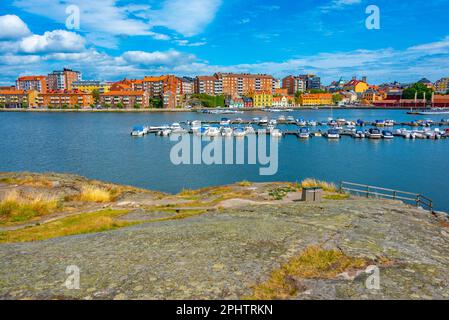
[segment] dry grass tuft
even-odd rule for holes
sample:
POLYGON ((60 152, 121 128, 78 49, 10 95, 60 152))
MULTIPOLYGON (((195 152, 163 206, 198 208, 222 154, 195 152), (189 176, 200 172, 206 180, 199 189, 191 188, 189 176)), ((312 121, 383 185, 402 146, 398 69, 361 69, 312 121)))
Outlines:
POLYGON ((247 180, 239 182, 236 184, 241 187, 248 187, 252 186, 252 182, 246 181, 247 180))
POLYGON ((287 299, 295 296, 300 290, 297 283, 294 278, 313 279, 330 279, 334 278, 339 274, 351 270, 363 269, 369 264, 368 260, 360 258, 354 258, 347 256, 339 250, 327 250, 317 246, 313 246, 308 248, 298 256, 293 258, 279 269, 273 271, 269 279, 265 282, 256 286, 250 299, 265 300, 272 300, 287 299))
POLYGON ((53 213, 60 206, 56 198, 51 197, 40 194, 23 195, 14 190, 9 192, 0 202, 0 224, 4 224, 27 221, 37 217, 53 213))
POLYGON ((14 184, 23 186, 36 187, 42 187, 49 188, 53 187, 54 183, 50 180, 43 176, 36 175, 36 176, 27 175, 17 178, 11 177, 1 178, 0 181, 2 183, 10 184, 14 184))
POLYGON ((337 192, 338 190, 337 186, 335 184, 321 181, 314 179, 312 179, 308 178, 310 179, 306 179, 300 183, 302 188, 315 187, 319 187, 323 189, 324 191, 329 192, 337 192))
POLYGON ((94 186, 88 185, 90 186, 84 186, 76 200, 84 202, 90 202, 103 203, 110 202, 112 199, 111 192, 105 189, 94 186))

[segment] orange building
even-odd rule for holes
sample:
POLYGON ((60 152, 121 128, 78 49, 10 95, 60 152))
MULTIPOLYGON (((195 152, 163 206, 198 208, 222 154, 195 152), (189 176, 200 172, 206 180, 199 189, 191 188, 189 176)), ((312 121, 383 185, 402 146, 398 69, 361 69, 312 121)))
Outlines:
POLYGON ((282 88, 286 89, 288 93, 289 94, 293 95, 297 93, 298 92, 304 92, 306 89, 306 82, 302 77, 289 75, 282 80, 282 88))
POLYGON ((182 82, 176 76, 172 75, 165 75, 156 77, 148 76, 143 79, 143 90, 148 93, 149 97, 156 98, 160 98, 163 103, 163 108, 167 108, 169 109, 176 108, 179 103, 180 99, 180 95, 182 95, 182 82))
POLYGON ((38 95, 38 103, 39 107, 68 108, 73 108, 77 107, 84 108, 89 107, 94 104, 94 100, 92 94, 76 90, 62 90, 58 91, 49 91, 46 93, 42 93, 38 95))
POLYGON ((22 76, 24 77, 19 77, 16 81, 16 87, 18 90, 22 90, 26 91, 35 90, 39 92, 40 93, 45 93, 47 90, 47 77, 45 76, 22 76))
POLYGON ((300 100, 301 105, 304 106, 309 106, 328 105, 332 105, 333 103, 332 94, 325 93, 321 93, 319 94, 302 94, 300 100))
POLYGON ((262 74, 245 74, 223 73, 217 73, 215 76, 217 80, 215 86, 216 90, 215 94, 221 94, 233 96, 241 96, 255 92, 273 92, 274 80, 273 76, 262 74))
POLYGON ((37 98, 38 92, 35 90, 25 91, 23 90, 12 89, 8 90, 0 90, 0 106, 8 108, 20 108, 37 107, 37 98))
POLYGON ((195 80, 194 91, 195 93, 200 94, 215 95, 215 84, 216 78, 213 76, 197 76, 195 80))
POLYGON ((117 107, 121 104, 125 108, 129 109, 137 106, 140 108, 148 108, 149 104, 149 97, 147 91, 112 91, 100 95, 100 103, 103 105, 109 105, 112 107, 117 107))

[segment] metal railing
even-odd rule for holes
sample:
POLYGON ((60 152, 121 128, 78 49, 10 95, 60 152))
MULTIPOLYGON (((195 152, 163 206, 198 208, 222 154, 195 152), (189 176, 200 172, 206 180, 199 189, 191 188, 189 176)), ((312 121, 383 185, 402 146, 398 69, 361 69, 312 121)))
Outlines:
POLYGON ((395 200, 400 200, 409 203, 413 204, 418 207, 423 206, 421 207, 426 208, 433 213, 433 201, 427 197, 421 194, 414 193, 391 189, 360 184, 349 182, 342 181, 340 184, 340 191, 354 194, 358 196, 364 196, 368 198, 383 198, 395 200))

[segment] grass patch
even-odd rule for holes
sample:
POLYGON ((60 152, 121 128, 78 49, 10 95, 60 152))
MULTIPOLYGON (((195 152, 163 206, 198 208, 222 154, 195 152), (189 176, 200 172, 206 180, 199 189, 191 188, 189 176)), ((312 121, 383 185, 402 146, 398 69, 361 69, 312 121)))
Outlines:
POLYGON ((305 180, 301 182, 301 187, 304 188, 315 187, 319 187, 323 189, 324 191, 329 192, 337 192, 338 190, 337 186, 335 184, 317 180, 315 179, 305 179, 305 180))
POLYGON ((89 202, 104 203, 109 202, 112 200, 112 196, 110 191, 105 189, 90 185, 83 187, 80 194, 78 196, 76 200, 78 200, 84 202, 89 202))
POLYGON ((294 278, 315 279, 333 279, 339 274, 346 271, 363 269, 369 264, 368 260, 360 258, 354 258, 347 256, 339 250, 327 250, 317 246, 313 246, 308 248, 298 256, 293 258, 280 268, 272 272, 269 279, 265 282, 256 286, 250 299, 263 300, 275 300, 288 299, 294 297, 301 288, 298 287, 294 278))
POLYGON ((282 200, 289 194, 287 193, 296 192, 299 190, 297 187, 292 185, 293 186, 287 186, 275 188, 268 191, 268 195, 274 200, 282 200))
POLYGON ((349 198, 349 194, 345 193, 340 193, 342 194, 329 194, 324 196, 324 199, 333 200, 345 200, 349 198))
POLYGON ((42 187, 49 188, 53 187, 53 182, 50 180, 42 176, 29 176, 27 175, 19 178, 9 177, 1 178, 0 181, 2 183, 17 185, 27 186, 34 187, 42 187))
POLYGON ((40 194, 28 195, 23 195, 15 191, 10 191, 3 199, 0 203, 0 224, 5 224, 23 222, 31 220, 37 217, 53 213, 60 207, 60 205, 56 198, 47 197, 40 194))
POLYGON ((248 187, 252 186, 252 183, 248 181, 245 180, 245 181, 238 182, 237 185, 241 187, 248 187))
POLYGON ((82 214, 64 218, 55 221, 32 227, 22 229, 3 232, 0 232, 0 243, 15 242, 24 242, 37 241, 64 236, 89 233, 108 231, 135 224, 134 222, 128 222, 117 220, 115 219, 127 213, 127 210, 104 210, 102 211, 82 214))

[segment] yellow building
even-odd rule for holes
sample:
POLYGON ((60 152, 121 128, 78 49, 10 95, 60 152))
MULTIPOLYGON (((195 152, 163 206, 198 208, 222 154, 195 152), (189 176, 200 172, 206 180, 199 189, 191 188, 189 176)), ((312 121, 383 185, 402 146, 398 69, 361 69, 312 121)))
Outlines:
POLYGON ((329 105, 333 105, 334 103, 333 104, 332 94, 324 93, 321 93, 317 94, 302 94, 300 100, 300 104, 303 106, 310 106, 329 105))
POLYGON ((72 84, 73 88, 76 90, 82 91, 86 93, 91 93, 95 90, 98 90, 101 94, 110 92, 111 84, 109 84, 98 81, 80 80, 82 81, 77 81, 72 84))
POLYGON ((264 107, 271 107, 273 104, 273 96, 271 93, 263 92, 256 92, 258 93, 254 93, 250 94, 250 96, 253 100, 253 107, 257 108, 264 107))
POLYGON ((369 86, 365 81, 361 81, 354 79, 344 85, 343 90, 348 91, 353 91, 357 93, 362 93, 369 89, 369 86))

